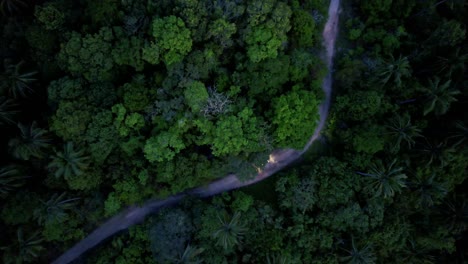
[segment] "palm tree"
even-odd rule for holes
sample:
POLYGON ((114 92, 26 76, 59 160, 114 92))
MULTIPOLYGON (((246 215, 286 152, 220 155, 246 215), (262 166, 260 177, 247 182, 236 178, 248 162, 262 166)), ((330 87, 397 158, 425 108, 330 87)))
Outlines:
POLYGON ((454 139, 458 141, 454 144, 454 147, 456 147, 468 140, 468 126, 463 123, 464 122, 459 121, 457 122, 456 122, 455 126, 457 130, 453 135, 449 137, 454 139))
POLYGON ((64 146, 64 150, 60 152, 57 152, 52 161, 49 165, 49 168, 55 169, 55 175, 57 178, 62 177, 66 179, 73 176, 81 175, 88 166, 88 161, 89 157, 84 156, 84 150, 75 151, 74 147, 72 142, 67 142, 64 146))
POLYGON ((0 10, 2 14, 2 15, 6 16, 6 13, 12 14, 20 9, 20 5, 22 7, 27 7, 27 3, 21 0, 0 0, 0 10))
POLYGON ((392 137, 393 143, 391 149, 394 152, 398 152, 400 148, 401 142, 403 141, 407 143, 409 150, 414 146, 415 142, 414 137, 422 137, 421 131, 418 127, 411 124, 411 118, 408 114, 402 115, 404 116, 396 115, 390 119, 389 125, 386 126, 388 130, 388 134, 392 137))
POLYGON ((437 200, 442 199, 446 195, 447 191, 441 184, 435 181, 436 172, 431 172, 431 176, 427 177, 422 171, 417 171, 415 178, 410 184, 411 189, 413 189, 413 192, 416 197, 416 201, 417 207, 423 208, 427 208, 432 207, 437 200))
POLYGON ((7 264, 14 263, 29 263, 37 260, 40 252, 44 249, 41 245, 43 238, 40 238, 40 233, 36 232, 27 238, 25 238, 22 228, 20 227, 17 231, 17 240, 9 246, 0 248, 3 251, 5 251, 3 258, 3 263, 7 264))
POLYGON ((177 259, 172 259, 172 263, 179 264, 200 264, 204 262, 198 258, 198 256, 205 250, 202 248, 196 248, 192 247, 188 244, 187 246, 183 253, 179 255, 177 259))
POLYGON ((12 117, 17 113, 19 112, 13 109, 15 105, 12 100, 7 98, 8 97, 0 96, 0 125, 11 124, 15 123, 14 122, 12 117))
POLYGON ((10 92, 8 93, 15 98, 22 97, 26 97, 28 93, 34 92, 30 86, 31 83, 38 80, 32 77, 38 73, 34 71, 26 72, 21 72, 21 68, 24 63, 24 60, 16 64, 9 64, 7 61, 5 67, 5 71, 0 77, 2 85, 0 86, 1 90, 6 89, 10 92))
POLYGON ((340 258, 341 261, 346 262, 352 264, 371 264, 376 262, 376 258, 373 252, 372 251, 372 247, 368 244, 367 244, 361 248, 359 248, 355 245, 354 238, 352 238, 352 246, 350 250, 345 250, 348 254, 348 255, 340 258))
POLYGON ((275 255, 267 255, 266 262, 266 264, 290 264, 291 262, 291 261, 288 257, 281 255, 277 254, 279 255, 273 254, 275 255))
POLYGON ((435 141, 429 141, 426 139, 422 146, 420 150, 423 154, 423 155, 427 156, 428 161, 425 166, 428 166, 437 162, 440 167, 444 167, 450 163, 455 157, 454 156, 456 153, 456 149, 448 145, 446 141, 439 142, 435 141))
POLYGON ((32 157, 38 158, 42 158, 46 152, 44 152, 50 145, 50 140, 47 136, 47 130, 42 129, 38 127, 35 121, 29 126, 24 125, 19 122, 18 126, 20 130, 20 134, 18 137, 14 138, 9 141, 9 146, 12 153, 13 157, 24 160, 28 160, 32 157))
POLYGON ((28 178, 28 176, 20 176, 20 174, 18 170, 13 166, 5 166, 7 167, 0 168, 0 196, 5 196, 12 191, 21 186, 24 184, 24 179, 28 178))
POLYGON ((389 61, 381 63, 377 68, 377 72, 376 76, 380 79, 377 80, 383 85, 386 85, 392 78, 394 83, 397 87, 401 87, 403 77, 409 77, 411 74, 411 68, 407 57, 403 57, 400 55, 398 59, 395 59, 392 54, 389 61))
POLYGON ((466 61, 468 61, 468 53, 460 55, 460 47, 458 47, 448 58, 440 57, 438 57, 438 59, 436 63, 436 66, 437 74, 443 73, 445 72, 447 77, 450 78, 452 77, 452 73, 457 72, 464 72, 465 66, 466 61))
POLYGON ((427 100, 425 104, 423 114, 426 115, 431 112, 435 111, 434 112, 437 116, 445 114, 449 109, 451 103, 458 100, 453 96, 460 94, 460 90, 455 90, 450 88, 451 81, 449 80, 442 84, 440 84, 440 78, 436 77, 432 80, 429 80, 429 85, 422 90, 427 94, 427 100))
POLYGON ((370 181, 369 189, 370 189, 374 192, 376 197, 383 196, 384 199, 392 197, 398 192, 401 192, 402 189, 406 187, 405 179, 408 177, 402 172, 404 168, 400 167, 394 167, 396 163, 396 158, 385 168, 381 161, 376 163, 371 166, 370 173, 356 172, 359 174, 367 177, 370 181))
POLYGON ((219 215, 217 216, 221 226, 212 234, 213 238, 217 239, 217 244, 223 247, 223 249, 227 251, 236 245, 240 243, 243 235, 247 229, 243 225, 240 221, 241 214, 237 212, 231 217, 225 213, 221 216, 219 215))
POLYGON ((80 198, 75 198, 65 199, 66 194, 65 192, 59 195, 55 193, 49 200, 45 201, 41 200, 42 206, 34 211, 34 217, 40 225, 44 225, 48 223, 58 223, 62 222, 66 219, 67 215, 66 211, 74 208, 75 204, 74 202, 80 198))
POLYGON ((460 234, 468 229, 468 204, 466 201, 466 195, 459 195, 453 194, 444 204, 440 206, 441 218, 443 222, 446 226, 448 230, 454 234, 460 234))

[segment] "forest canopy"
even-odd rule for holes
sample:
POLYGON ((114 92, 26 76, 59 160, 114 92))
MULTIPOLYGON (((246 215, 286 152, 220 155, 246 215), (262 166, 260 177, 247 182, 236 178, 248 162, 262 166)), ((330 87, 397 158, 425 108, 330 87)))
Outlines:
POLYGON ((464 0, 431 1, 342 1, 334 69, 326 69, 322 34, 330 2, 325 0, 122 0, 40 0, 0 0, 0 127, 2 134, 0 145, 0 251, 2 263, 49 263, 113 216, 131 205, 139 205, 151 198, 161 199, 197 187, 235 172, 242 181, 253 179, 275 149, 302 149, 319 123, 319 106, 323 99, 322 82, 328 73, 334 80, 330 116, 318 142, 295 164, 258 186, 229 192, 207 199, 185 199, 178 207, 168 208, 109 239, 78 259, 76 263, 463 263, 468 259, 467 130, 468 81, 466 28, 468 15, 464 0))

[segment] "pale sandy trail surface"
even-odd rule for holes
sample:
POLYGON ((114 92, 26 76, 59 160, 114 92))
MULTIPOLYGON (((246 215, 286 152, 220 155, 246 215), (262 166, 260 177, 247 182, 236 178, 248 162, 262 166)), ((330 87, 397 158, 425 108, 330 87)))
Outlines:
POLYGON ((187 195, 200 197, 203 198, 212 196, 216 194, 246 186, 259 182, 272 175, 296 160, 309 149, 313 142, 318 139, 325 125, 328 115, 329 108, 331 100, 332 80, 332 71, 335 42, 338 29, 338 17, 340 0, 331 0, 328 15, 328 19, 323 32, 324 45, 326 49, 326 61, 329 72, 323 82, 323 90, 325 95, 325 99, 319 107, 320 118, 319 123, 314 132, 302 151, 292 150, 294 149, 278 150, 274 152, 275 162, 268 163, 256 177, 250 180, 242 182, 238 179, 236 175, 232 174, 215 181, 208 185, 192 189, 169 197, 163 200, 150 200, 141 206, 130 206, 120 213, 107 221, 85 238, 76 244, 52 263, 55 264, 63 264, 71 262, 107 238, 117 233, 143 221, 148 214, 155 213, 162 208, 174 205, 181 201, 187 195))

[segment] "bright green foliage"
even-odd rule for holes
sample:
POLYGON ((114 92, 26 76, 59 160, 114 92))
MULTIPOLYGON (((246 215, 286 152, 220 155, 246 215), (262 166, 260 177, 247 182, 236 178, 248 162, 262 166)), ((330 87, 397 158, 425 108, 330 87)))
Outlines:
POLYGON ((151 64, 158 64, 160 60, 160 50, 158 45, 153 42, 149 43, 145 43, 144 47, 142 49, 142 59, 146 61, 151 64))
POLYGON ((144 43, 142 39, 135 36, 127 37, 123 37, 121 36, 118 41, 115 45, 112 51, 113 60, 114 60, 116 64, 121 65, 127 65, 133 67, 137 71, 142 71, 144 66, 142 54, 143 48, 144 43))
POLYGON ((203 83, 198 81, 195 81, 191 83, 185 89, 184 94, 185 100, 188 106, 191 108, 194 113, 196 113, 200 112, 202 107, 206 104, 206 100, 207 101, 209 96, 206 88, 204 84, 203 83))
POLYGON ((42 5, 36 5, 34 14, 38 21, 42 23, 47 30, 53 30, 60 29, 65 22, 65 15, 55 4, 51 3, 46 3, 42 5))
POLYGON ((62 44, 58 58, 63 68, 69 71, 72 75, 79 76, 83 76, 88 80, 93 82, 110 80, 113 74, 112 70, 114 66, 114 62, 112 58, 112 42, 114 38, 112 30, 109 28, 101 28, 98 33, 93 35, 89 34, 82 36, 76 32, 72 32, 70 38, 67 43, 62 44))
POLYGON ((121 201, 118 198, 115 192, 113 192, 109 194, 105 202, 104 206, 105 212, 105 216, 110 216, 115 214, 121 209, 122 205, 121 201))
POLYGON ((210 37, 216 41, 221 47, 226 48, 230 47, 232 46, 234 42, 233 43, 232 35, 236 33, 237 29, 236 24, 232 23, 230 23, 224 19, 221 18, 216 20, 209 25, 207 36, 210 37))
POLYGON ((217 156, 230 155, 237 155, 241 152, 252 152, 259 149, 261 146, 260 138, 261 134, 260 120, 253 116, 253 111, 249 108, 245 108, 235 116, 234 115, 221 117, 219 121, 216 123, 211 140, 209 136, 206 140, 206 143, 211 143, 212 145, 213 154, 217 156))
POLYGON ((9 95, 15 98, 24 97, 35 91, 29 86, 38 79, 32 77, 38 73, 35 71, 29 71, 23 72, 21 68, 24 64, 24 61, 20 61, 19 63, 15 64, 11 64, 8 60, 4 60, 4 64, 5 71, 0 74, 0 91, 2 94, 4 90, 8 91, 9 95))
POLYGON ((377 197, 383 197, 384 199, 391 198, 396 194, 394 193, 399 193, 407 186, 405 180, 407 177, 403 172, 403 167, 394 167, 396 164, 396 160, 394 160, 386 166, 380 161, 377 162, 371 166, 369 173, 357 172, 361 175, 367 177, 367 181, 369 182, 368 189, 370 191, 377 197))
POLYGON ((220 225, 217 230, 213 232, 212 237, 217 241, 217 245, 222 247, 226 251, 230 251, 236 246, 240 244, 243 236, 247 229, 243 224, 241 220, 241 215, 238 211, 231 216, 225 213, 221 215, 219 213, 217 216, 220 225))
POLYGON ((389 120, 389 125, 386 126, 389 134, 392 139, 391 144, 391 150, 394 152, 399 152, 402 141, 407 143, 408 148, 410 149, 414 146, 415 142, 414 138, 421 137, 421 130, 416 126, 411 124, 411 117, 407 114, 402 116, 396 115, 389 120))
POLYGON ((451 103, 452 103, 458 100, 454 97, 460 93, 460 91, 451 88, 451 81, 449 80, 442 84, 440 84, 440 78, 436 76, 433 80, 429 80, 429 84, 423 90, 428 98, 424 106, 424 110, 423 114, 426 115, 431 112, 434 112, 437 116, 445 114, 449 110, 451 103))
POLYGON ((24 184, 24 179, 28 177, 24 176, 21 176, 19 170, 12 166, 7 166, 5 167, 1 167, 0 170, 0 197, 6 196, 8 194, 24 184))
POLYGON ((67 76, 60 79, 52 81, 49 86, 47 90, 48 94, 48 100, 52 102, 58 103, 62 100, 72 100, 82 96, 86 92, 83 88, 84 82, 82 79, 73 79, 67 76))
POLYGON ((63 151, 58 151, 52 160, 48 167, 55 170, 54 175, 58 178, 62 177, 66 179, 72 177, 81 175, 88 166, 88 157, 84 155, 84 150, 74 150, 74 146, 72 142, 67 142, 64 146, 63 151))
POLYGON ((43 158, 45 154, 45 150, 50 146, 50 140, 47 135, 47 131, 38 127, 35 121, 29 126, 18 123, 18 128, 20 129, 20 133, 19 137, 14 138, 9 141, 9 146, 13 156, 18 159, 26 160, 30 160, 32 157, 37 158, 43 158))
POLYGON ((75 201, 80 198, 71 198, 67 199, 65 192, 59 195, 55 193, 49 200, 45 201, 41 200, 42 205, 34 211, 34 217, 38 222, 38 224, 42 225, 46 225, 52 223, 62 223, 67 219, 68 215, 67 211, 71 210, 76 206, 75 201))
POLYGON ((304 48, 311 47, 314 45, 315 38, 314 34, 315 30, 315 22, 311 14, 305 10, 301 9, 295 9, 292 14, 292 33, 293 39, 295 43, 298 47, 304 48))
POLYGON ((176 133, 172 133, 170 132, 162 132, 156 136, 151 137, 147 140, 143 150, 146 158, 151 162, 160 161, 158 162, 167 161, 173 159, 175 155, 185 148, 185 145, 182 139, 176 133))
POLYGON ((266 1, 255 0, 250 3, 247 8, 247 12, 249 15, 249 25, 247 28, 244 39, 247 45, 247 54, 250 60, 255 63, 267 58, 276 58, 283 42, 287 40, 286 34, 290 29, 290 19, 292 12, 290 8, 282 2, 278 2, 273 8, 274 0, 264 2, 266 1))
POLYGON ((152 23, 152 34, 155 39, 160 52, 165 63, 168 66, 174 63, 179 62, 192 50, 192 40, 190 34, 190 30, 185 27, 185 23, 179 18, 175 16, 169 16, 167 17, 154 19, 152 23))
POLYGON ((112 112, 117 115, 114 121, 114 125, 118 132, 120 136, 124 137, 128 136, 132 132, 136 132, 145 126, 145 122, 144 118, 140 113, 135 113, 127 114, 126 108, 121 104, 117 104, 112 107, 112 112))
POLYGON ((301 90, 299 91, 293 91, 281 96, 276 100, 274 102, 273 106, 275 115, 272 123, 277 126, 275 134, 275 140, 279 146, 285 147, 302 148, 305 144, 310 135, 312 135, 319 119, 318 112, 318 102, 315 95, 310 92, 301 90))
POLYGON ((13 243, 8 246, 0 248, 4 252, 3 257, 3 263, 7 264, 20 263, 35 263, 40 255, 40 252, 44 250, 44 247, 42 246, 43 238, 40 237, 40 233, 36 232, 28 236, 25 236, 22 228, 18 227, 16 234, 16 238, 13 243))
POLYGON ((91 123, 89 125, 85 135, 86 141, 88 142, 90 149, 91 157, 96 164, 103 164, 103 163, 118 144, 118 134, 117 129, 114 125, 113 120, 113 116, 111 112, 106 110, 99 113, 93 116, 91 123))

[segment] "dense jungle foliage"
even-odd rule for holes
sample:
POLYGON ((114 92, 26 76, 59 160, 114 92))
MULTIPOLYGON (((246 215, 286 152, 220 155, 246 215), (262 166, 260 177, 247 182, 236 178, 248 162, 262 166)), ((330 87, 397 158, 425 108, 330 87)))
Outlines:
MULTIPOLYGON (((321 87, 327 68, 323 62, 322 30, 327 18, 328 0, 52 0, 0 0, 0 56, 3 63, 0 69, 0 248, 2 263, 49 263, 126 206, 155 197, 163 198, 234 172, 244 180, 253 177, 275 148, 303 148, 319 121, 318 106, 323 98, 321 87)), ((467 191, 468 141, 468 90, 466 25, 468 19, 467 4, 462 0, 375 0, 371 1, 343 0, 334 70, 334 99, 322 139, 301 161, 258 186, 230 192, 205 200, 187 199, 178 207, 165 209, 142 223, 109 239, 80 258, 76 263, 455 263, 468 262, 468 202, 467 191)))

